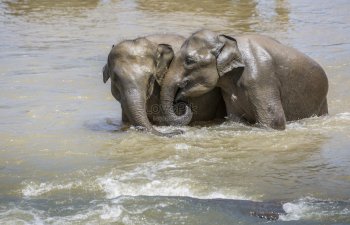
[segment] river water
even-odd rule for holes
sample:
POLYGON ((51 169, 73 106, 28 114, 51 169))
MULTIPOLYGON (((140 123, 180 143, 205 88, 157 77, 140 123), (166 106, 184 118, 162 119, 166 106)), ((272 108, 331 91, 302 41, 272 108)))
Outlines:
MULTIPOLYGON (((269 221, 248 215, 241 200, 281 203, 286 213, 272 224, 350 224, 350 46, 350 5, 348 0, 291 1, 187 0, 129 0, 89 0, 85 1, 71 0, 52 1, 48 0, 3 0, 0 6, 0 224, 231 224, 263 224, 269 221), (125 39, 153 33, 169 32, 187 35, 201 28, 207 28, 224 33, 262 33, 275 37, 283 43, 295 47, 318 61, 328 74, 330 86, 328 98, 330 115, 322 118, 310 118, 288 124, 285 131, 267 130, 230 122, 212 126, 183 127, 185 134, 170 139, 139 132, 134 129, 122 132, 120 107, 110 94, 110 83, 103 84, 101 72, 111 45, 125 39)), ((158 127, 163 131, 174 129, 170 127, 158 127)))

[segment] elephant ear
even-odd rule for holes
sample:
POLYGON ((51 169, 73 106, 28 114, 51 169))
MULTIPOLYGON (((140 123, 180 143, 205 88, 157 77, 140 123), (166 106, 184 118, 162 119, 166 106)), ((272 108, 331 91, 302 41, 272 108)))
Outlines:
POLYGON ((155 78, 160 86, 166 73, 174 57, 174 52, 171 46, 167 44, 160 44, 157 46, 156 61, 156 71, 155 78))
POLYGON ((109 71, 107 63, 103 68, 103 82, 106 83, 110 77, 109 72, 109 71))
POLYGON ((238 48, 237 41, 233 38, 229 36, 223 35, 218 35, 219 43, 217 47, 213 50, 213 52, 217 59, 217 65, 219 76, 222 76, 235 68, 245 67, 243 60, 242 61, 242 56, 238 48))
MULTIPOLYGON (((111 60, 110 59, 110 52, 107 59, 107 63, 103 68, 103 82, 106 83, 110 77, 109 65, 111 60)), ((115 46, 116 45, 112 45, 112 50, 115 46)))

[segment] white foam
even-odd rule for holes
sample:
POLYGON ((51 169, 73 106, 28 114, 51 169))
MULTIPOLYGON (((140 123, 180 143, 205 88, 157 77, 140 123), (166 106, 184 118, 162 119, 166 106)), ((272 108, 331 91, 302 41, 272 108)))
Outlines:
POLYGON ((346 120, 350 120, 350 113, 348 112, 343 112, 345 113, 340 113, 336 115, 337 118, 346 120))
POLYGON ((40 225, 46 224, 42 218, 43 216, 43 212, 38 210, 23 210, 16 207, 13 208, 3 212, 0 212, 0 224, 23 224, 27 225, 31 224, 40 225), (25 218, 26 220, 23 219, 25 218))
POLYGON ((122 217, 123 210, 122 206, 118 205, 101 204, 91 207, 76 214, 67 216, 59 216, 51 217, 45 212, 34 208, 28 209, 21 209, 15 206, 15 207, 10 208, 6 211, 0 213, 0 224, 33 224, 37 225, 52 224, 58 225, 83 223, 84 224, 88 221, 89 224, 99 224, 103 221, 108 221, 108 223, 114 222, 121 221, 122 217))
MULTIPOLYGON (((115 198, 122 195, 128 195, 132 196, 143 195, 155 195, 160 191, 158 190, 160 181, 157 178, 157 173, 162 170, 168 168, 175 168, 176 166, 169 161, 167 160, 155 164, 147 163, 142 165, 135 168, 134 170, 126 172, 113 171, 102 177, 97 179, 96 181, 102 190, 106 192, 106 198, 115 198)), ((185 188, 179 188, 178 192, 186 192, 185 188)), ((168 191, 163 188, 163 193, 168 191)))
POLYGON ((22 190, 22 192, 23 196, 28 197, 40 196, 41 195, 49 192, 55 190, 62 190, 71 189, 75 187, 81 186, 83 184, 80 181, 76 182, 70 182, 66 184, 43 183, 38 184, 31 182, 25 186, 22 190))
POLYGON ((241 199, 251 199, 245 196, 233 193, 227 194, 216 190, 212 191, 208 190, 206 191, 200 190, 195 188, 201 186, 195 183, 190 178, 166 176, 162 172, 163 169, 176 168, 176 165, 167 160, 154 164, 147 163, 137 167, 133 171, 123 172, 113 171, 102 177, 96 180, 101 189, 106 193, 106 198, 110 199, 119 197, 120 196, 138 196, 142 195, 147 196, 176 196, 202 198, 218 198, 241 199))
POLYGON ((112 206, 104 205, 101 211, 101 213, 100 218, 104 220, 108 220, 110 222, 115 222, 119 220, 123 210, 122 210, 121 206, 112 206))
POLYGON ((113 178, 105 177, 106 178, 99 179, 99 183, 102 188, 106 193, 106 197, 110 199, 125 195, 134 196, 144 195, 149 196, 191 196, 194 194, 190 190, 185 180, 179 179, 169 179, 161 181, 159 180, 155 180, 139 184, 124 182, 117 178, 113 178))
POLYGON ((287 203, 283 204, 283 210, 287 213, 284 215, 280 215, 279 219, 283 221, 291 221, 298 220, 303 217, 304 214, 308 211, 308 207, 302 202, 300 203, 287 203))
POLYGON ((178 150, 188 150, 192 147, 191 146, 184 143, 179 143, 175 145, 175 149, 178 150))
POLYGON ((290 123, 289 123, 286 125, 287 129, 303 130, 304 130, 308 129, 305 127, 305 123, 303 123, 300 121, 294 121, 290 123))
POLYGON ((293 221, 303 219, 314 219, 322 221, 323 218, 335 216, 350 216, 350 212, 347 205, 339 205, 339 203, 331 201, 326 201, 320 200, 310 197, 306 197, 293 202, 290 202, 283 204, 283 208, 286 213, 285 215, 280 215, 279 219, 283 221, 293 221))

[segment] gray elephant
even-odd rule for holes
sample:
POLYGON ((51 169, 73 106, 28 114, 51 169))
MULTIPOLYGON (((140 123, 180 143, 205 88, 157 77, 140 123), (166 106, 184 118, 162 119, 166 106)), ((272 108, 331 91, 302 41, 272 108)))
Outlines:
MULTIPOLYGON (((250 35, 234 36, 220 35, 208 30, 200 30, 191 35, 183 44, 179 53, 177 53, 171 66, 163 81, 161 95, 162 107, 169 109, 174 100, 178 101, 186 97, 200 96, 216 87, 220 87, 226 106, 228 117, 233 120, 247 122, 251 124, 258 123, 265 126, 281 130, 285 129, 286 121, 291 121, 313 116, 320 116, 328 113, 327 101, 328 81, 324 70, 312 59, 300 52, 269 37, 260 35, 250 35)), ((177 118, 173 111, 169 110, 164 113, 169 122, 176 123, 177 118)), ((190 116, 189 111, 184 114, 190 116)))
MULTIPOLYGON (((158 135, 166 136, 170 136, 183 133, 179 130, 169 133, 162 133, 153 128, 152 124, 168 124, 164 119, 160 105, 160 87, 162 80, 168 69, 174 56, 174 52, 178 51, 185 38, 181 36, 163 34, 161 35, 152 35, 131 40, 125 40, 112 47, 108 57, 107 63, 103 69, 103 81, 106 83, 109 78, 111 78, 111 90, 112 94, 121 104, 123 122, 139 127, 158 135)), ((212 120, 216 118, 223 118, 226 114, 224 102, 219 89, 215 89, 200 97, 191 99, 190 102, 174 107, 180 122, 179 124, 186 125, 191 122, 203 120, 212 120), (215 107, 202 113, 198 113, 205 108, 214 101, 215 107), (183 112, 191 112, 192 119, 187 115, 182 115, 183 112)))

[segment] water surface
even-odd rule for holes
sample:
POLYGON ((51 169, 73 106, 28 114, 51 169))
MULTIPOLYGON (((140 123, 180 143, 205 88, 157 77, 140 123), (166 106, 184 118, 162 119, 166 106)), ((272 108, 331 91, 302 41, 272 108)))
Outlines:
MULTIPOLYGON (((222 0, 214 1, 172 0, 99 1, 95 0, 79 1, 18 0, 0 2, 0 224, 205 224, 263 224, 269 221, 248 215, 246 205, 236 200, 248 200, 260 202, 280 202, 286 212, 275 224, 350 224, 350 67, 349 63, 350 53, 350 5, 347 0, 327 1, 256 1, 222 0), (266 34, 300 50, 317 60, 324 68, 328 76, 330 85, 328 98, 330 115, 322 118, 310 118, 288 124, 285 131, 266 130, 230 122, 212 126, 183 127, 186 134, 169 139, 139 132, 135 130, 121 131, 121 107, 111 96, 109 83, 103 85, 101 72, 111 45, 122 40, 147 34, 168 32, 188 35, 202 27, 229 34, 254 33, 266 34)), ((159 127, 162 131, 174 129, 170 127, 159 127)))

